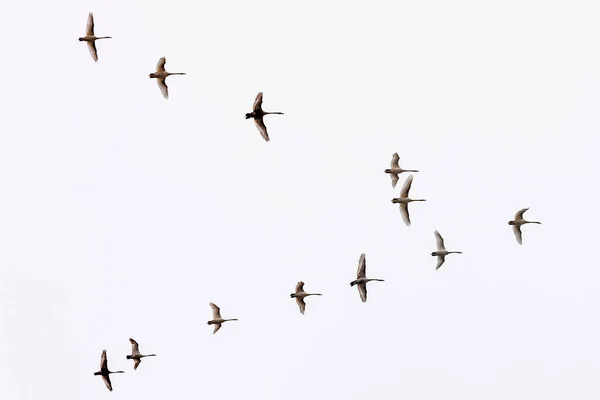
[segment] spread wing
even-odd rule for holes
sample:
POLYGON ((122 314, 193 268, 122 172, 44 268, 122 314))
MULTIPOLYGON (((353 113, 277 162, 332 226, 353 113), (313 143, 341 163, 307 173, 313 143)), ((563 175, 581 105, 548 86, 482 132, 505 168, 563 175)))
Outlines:
POLYGON ((165 71, 166 57, 161 57, 158 62, 156 68, 156 72, 163 72, 165 71))
POLYGON ((434 234, 436 239, 437 250, 445 250, 444 241, 444 240, 437 230, 433 232, 435 233, 434 234))
POLYGON ((103 350, 101 357, 100 367, 101 371, 103 369, 107 369, 107 359, 106 350, 103 350))
POLYGON ((102 375, 103 380, 107 388, 111 391, 113 390, 109 375, 102 375))
POLYGON ((445 261, 445 256, 438 255, 437 258, 438 258, 438 262, 436 268, 437 271, 444 263, 445 261))
POLYGON ((134 359, 134 369, 135 371, 141 362, 141 359, 134 359))
POLYGON ((98 60, 97 51, 95 41, 88 41, 87 44, 89 51, 94 61, 97 62, 98 60))
POLYGON ((513 231, 517 241, 521 246, 522 244, 522 237, 521 226, 519 225, 513 225, 513 231))
POLYGON ((256 97, 253 106, 253 111, 256 111, 261 109, 263 98, 263 92, 259 92, 256 97))
POLYGON ((301 282, 298 282, 295 291, 296 289, 296 293, 300 292, 304 292, 303 291, 304 282, 303 281, 299 281, 301 282))
POLYGON ((139 352, 139 346, 137 342, 134 339, 130 338, 129 340, 132 345, 132 354, 135 354, 139 352))
POLYGON ((165 99, 168 99, 169 95, 168 94, 168 87, 166 83, 166 78, 157 78, 157 83, 165 99))
POLYGON ((358 287, 358 289, 362 302, 366 302, 367 300, 367 288, 366 283, 362 283, 357 285, 358 287))
MULTIPOLYGON (((222 319, 220 312, 220 308, 212 302, 208 304, 211 306, 211 307, 213 311, 213 319, 222 319)), ((215 331, 216 333, 216 330, 215 331)))
POLYGON ((264 140, 268 142, 270 140, 267 131, 267 129, 262 118, 254 118, 255 124, 264 140))
POLYGON ((410 226, 411 224, 410 217, 408 209, 408 204, 406 203, 400 203, 400 210, 403 220, 407 226, 410 226))
POLYGON ((221 324, 220 323, 218 324, 214 324, 214 328, 213 333, 214 334, 221 328, 221 324))
POLYGON ((413 179, 413 175, 409 175, 406 180, 401 190, 400 197, 408 197, 409 193, 412 183, 413 179))
POLYGON ((400 168, 399 165, 399 156, 397 152, 395 152, 392 157, 391 163, 390 164, 390 168, 400 168))
POLYGON ((524 208, 520 210, 515 214, 515 220, 523 219, 523 215, 528 209, 529 208, 524 208))
POLYGON ((357 278, 362 278, 366 277, 366 255, 363 253, 362 253, 359 260, 357 274, 357 278))
POLYGON ((306 305, 303 298, 296 297, 296 301, 299 307, 301 314, 304 314, 306 305))
POLYGON ((93 36, 94 34, 94 22, 93 13, 90 12, 88 16, 88 18, 86 28, 86 36, 93 36))
POLYGON ((388 175, 390 175, 392 182, 392 187, 395 188, 397 183, 399 179, 399 178, 398 174, 391 173, 388 175))

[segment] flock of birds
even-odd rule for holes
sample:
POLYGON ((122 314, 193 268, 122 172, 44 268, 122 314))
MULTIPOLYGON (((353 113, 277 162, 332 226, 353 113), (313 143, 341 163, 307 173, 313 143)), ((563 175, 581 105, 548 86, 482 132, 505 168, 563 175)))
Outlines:
MULTIPOLYGON (((412 202, 424 202, 426 199, 411 199, 409 195, 414 177, 411 173, 407 178, 400 192, 400 196, 392 199, 392 203, 399 205, 401 215, 405 225, 410 227, 411 223, 408 205, 412 202)), ((246 119, 253 118, 256 126, 264 140, 268 142, 270 139, 263 119, 266 114, 284 114, 280 112, 266 112, 262 109, 263 93, 261 92, 256 96, 253 106, 253 111, 245 115, 246 119)), ((359 258, 357 275, 356 279, 350 282, 350 286, 357 286, 362 303, 367 301, 367 283, 374 281, 384 282, 384 279, 370 278, 366 277, 366 256, 363 252, 359 258)), ((155 71, 148 76, 155 79, 165 99, 169 98, 168 87, 165 79, 171 75, 187 75, 182 72, 172 73, 165 70, 166 58, 160 57, 155 71)), ((86 35, 79 38, 79 41, 85 41, 94 61, 98 61, 96 41, 100 39, 110 39, 110 36, 97 37, 94 33, 94 19, 93 14, 89 13, 87 22, 86 35)), ((437 257, 436 271, 444 264, 446 256, 450 254, 462 254, 462 251, 448 251, 445 246, 443 237, 436 229, 434 233, 437 250, 431 253, 431 256, 437 257)), ((517 243, 522 244, 522 236, 521 227, 526 224, 542 224, 537 221, 529 221, 524 218, 524 214, 529 208, 524 208, 516 212, 513 220, 507 223, 512 226, 517 243)), ((399 180, 399 175, 406 172, 420 172, 416 170, 403 169, 399 165, 400 158, 398 153, 394 153, 389 168, 383 171, 391 177, 392 187, 395 188, 399 180)), ((299 307, 300 313, 304 315, 306 306, 305 298, 311 296, 323 296, 319 293, 307 293, 304 289, 304 282, 300 281, 296 284, 295 292, 289 296, 295 299, 299 307)), ((93 375, 102 376, 107 388, 112 391, 112 385, 109 374, 118 373, 124 373, 124 371, 109 371, 106 350, 102 350, 100 370, 93 375)), ((206 323, 214 326, 213 335, 219 330, 224 322, 239 320, 235 318, 227 319, 222 318, 220 309, 216 304, 209 302, 214 317, 206 323)), ((140 354, 138 342, 131 338, 129 340, 132 346, 132 353, 125 358, 134 360, 134 370, 136 370, 144 357, 156 356, 156 354, 140 354)))

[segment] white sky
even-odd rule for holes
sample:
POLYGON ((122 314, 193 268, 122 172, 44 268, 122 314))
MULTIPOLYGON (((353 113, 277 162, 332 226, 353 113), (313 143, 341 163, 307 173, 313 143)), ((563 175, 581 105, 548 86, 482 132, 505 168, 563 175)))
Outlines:
POLYGON ((600 66, 600 2, 591 1, 316 1, 37 1, 14 1, 0 16, 4 83, 0 107, 0 398, 4 399, 288 399, 598 399, 600 364, 598 309, 600 281, 593 230, 598 221, 600 66), (394 191, 384 170, 397 150, 403 167, 418 169, 410 195, 428 201, 411 205, 412 227, 406 227, 392 198, 397 196, 405 176, 394 191), (272 141, 265 143, 252 122, 244 119, 258 91, 264 91, 264 109, 286 113, 265 118, 272 141), (367 274, 387 281, 369 284, 369 301, 361 304, 356 288, 350 288, 360 253, 367 253, 367 274), (167 56, 167 70, 189 74, 169 78, 170 100, 163 100, 155 81, 147 78, 161 56, 167 56), (94 63, 82 42, 89 11, 95 12, 96 34, 114 38, 98 42, 99 63, 94 63), (521 207, 530 207, 526 217, 544 224, 523 227, 523 246, 518 245, 507 223, 521 207), (434 229, 441 231, 449 250, 462 250, 436 272, 434 229), (102 349, 108 349, 109 369, 127 371, 112 377, 114 390, 111 394, 96 375, 102 349), (304 317, 290 295, 299 279, 323 297, 309 298, 304 317), (157 353, 136 370, 124 356, 130 352, 129 336, 138 340, 142 353, 157 353), (225 318, 239 318, 212 336, 210 300, 219 305, 225 318))

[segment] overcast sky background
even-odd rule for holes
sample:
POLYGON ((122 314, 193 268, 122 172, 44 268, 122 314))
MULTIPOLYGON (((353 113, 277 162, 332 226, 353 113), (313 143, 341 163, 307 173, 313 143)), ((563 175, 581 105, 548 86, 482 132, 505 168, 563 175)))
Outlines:
POLYGON ((0 395, 1 399, 290 399, 598 399, 600 273, 597 260, 599 108, 600 104, 600 3, 591 1, 301 1, 25 1, 13 2, 0 16, 3 83, 0 125, 0 395), (418 169, 410 195, 428 202, 410 204, 412 227, 406 227, 392 198, 397 196, 407 174, 394 190, 386 173, 393 152, 399 152, 402 167, 418 169), (264 92, 263 109, 286 114, 264 118, 272 140, 265 144, 253 122, 245 119, 259 90, 264 92), (367 304, 351 286, 361 252, 367 253, 367 275, 386 281, 370 283, 367 304), (81 42, 88 12, 95 12, 95 35, 114 37, 97 43, 99 62, 94 63, 85 44, 81 42), (171 99, 165 100, 149 75, 164 55, 167 71, 188 73, 168 78, 171 99), (518 245, 507 222, 523 207, 531 207, 525 216, 544 224, 523 227, 523 246, 518 245), (308 298, 305 316, 289 296, 299 279, 323 297, 308 298), (112 394, 96 375, 102 350, 107 349, 110 369, 127 371, 112 377, 112 394), (444 266, 436 272, 434 229, 444 236, 447 248, 465 253, 448 256, 444 266), (210 300, 221 306, 223 318, 238 318, 212 336, 210 300), (128 337, 138 340, 142 353, 157 353, 133 372, 128 337))

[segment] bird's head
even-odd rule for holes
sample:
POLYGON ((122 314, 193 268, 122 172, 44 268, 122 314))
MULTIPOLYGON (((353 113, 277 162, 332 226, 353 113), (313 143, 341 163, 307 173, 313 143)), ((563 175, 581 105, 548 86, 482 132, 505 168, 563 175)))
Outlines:
POLYGON ((246 113, 245 115, 245 119, 247 119, 252 118, 252 117, 251 113, 246 113))
POLYGON ((84 39, 80 37, 81 38, 78 38, 79 41, 83 41, 84 39))
POLYGON ((383 172, 387 173, 391 173, 391 169, 385 169, 385 171, 383 172))
POLYGON ((295 297, 295 293, 293 293, 289 295, 291 296, 289 297, 294 298, 295 297))
POLYGON ((436 252, 432 252, 431 255, 432 256, 436 256, 436 252))
POLYGON ((390 201, 393 203, 399 203, 399 200, 396 198, 394 198, 390 201))
POLYGON ((508 224, 510 225, 514 225, 514 221, 509 221, 508 224))

